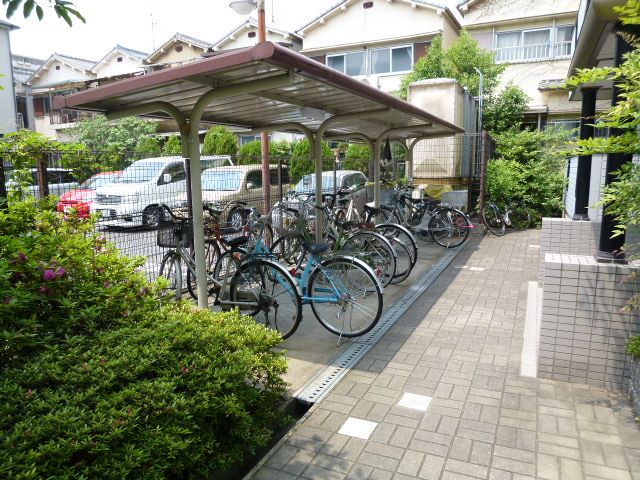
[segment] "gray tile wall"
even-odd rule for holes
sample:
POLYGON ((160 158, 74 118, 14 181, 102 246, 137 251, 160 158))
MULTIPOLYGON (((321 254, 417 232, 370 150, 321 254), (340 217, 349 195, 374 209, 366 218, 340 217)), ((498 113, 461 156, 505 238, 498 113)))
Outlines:
MULTIPOLYGON (((640 282, 636 279, 623 282, 634 269, 626 265, 596 263, 594 256, 546 253, 544 257, 544 282, 538 366, 539 377, 544 378, 602 386, 611 390, 627 389, 631 357, 624 351, 625 341, 628 336, 640 333, 640 314, 636 311, 621 311, 632 294, 640 292, 640 282)), ((580 250, 585 245, 573 244, 574 249, 580 250)), ((564 237, 563 245, 572 245, 564 237)), ((550 238, 550 245, 556 245, 555 240, 550 238)), ((567 233, 560 229, 557 234, 567 233)), ((577 231, 585 227, 577 226, 577 231)))

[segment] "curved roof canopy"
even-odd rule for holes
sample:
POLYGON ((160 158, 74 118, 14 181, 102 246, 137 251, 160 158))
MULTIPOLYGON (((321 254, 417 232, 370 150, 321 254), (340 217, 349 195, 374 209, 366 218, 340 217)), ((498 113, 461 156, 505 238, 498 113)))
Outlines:
POLYGON ((54 109, 68 108, 98 111, 114 117, 145 114, 158 118, 172 118, 185 123, 195 109, 201 109, 200 122, 243 127, 250 131, 300 131, 299 124, 315 133, 326 121, 322 130, 326 137, 350 139, 352 134, 360 134, 374 140, 383 135, 396 139, 446 135, 464 131, 463 129, 395 97, 286 48, 270 42, 264 42, 255 46, 213 55, 194 62, 61 97, 54 97, 54 109))

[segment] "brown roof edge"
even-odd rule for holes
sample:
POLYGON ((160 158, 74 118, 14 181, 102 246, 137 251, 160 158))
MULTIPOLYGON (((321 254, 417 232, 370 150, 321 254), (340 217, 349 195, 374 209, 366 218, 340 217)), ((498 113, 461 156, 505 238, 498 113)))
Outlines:
POLYGON ((291 68, 315 79, 349 91, 352 93, 367 97, 403 112, 443 126, 449 128, 455 132, 464 132, 463 128, 433 115, 401 99, 369 85, 298 53, 270 42, 264 42, 255 46, 252 50, 255 54, 254 59, 268 62, 283 68, 291 68), (291 62, 295 59, 295 64, 291 62))
POLYGON ((179 80, 186 77, 202 74, 215 70, 244 64, 253 61, 251 54, 252 47, 236 50, 227 53, 208 58, 178 67, 173 67, 100 87, 64 96, 56 96, 53 100, 53 105, 55 109, 66 108, 72 108, 84 103, 99 100, 132 91, 141 90, 179 80))

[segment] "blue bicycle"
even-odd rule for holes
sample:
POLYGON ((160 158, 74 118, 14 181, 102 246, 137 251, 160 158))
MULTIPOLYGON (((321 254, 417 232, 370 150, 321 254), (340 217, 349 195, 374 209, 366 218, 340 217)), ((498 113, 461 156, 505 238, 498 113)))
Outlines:
MULTIPOLYGON (((330 253, 330 244, 322 243, 303 242, 304 254, 300 256, 297 265, 291 269, 292 276, 296 278, 301 290, 302 304, 310 306, 316 318, 324 328, 340 337, 356 337, 369 332, 377 323, 382 312, 383 302, 382 296, 383 288, 371 268, 362 261, 352 256, 330 253)), ((276 241, 272 250, 268 248, 259 233, 261 229, 259 223, 267 221, 259 220, 250 223, 249 230, 253 232, 257 239, 251 252, 243 252, 243 264, 258 261, 265 258, 272 259, 279 259, 278 250, 280 244, 276 241)), ((278 330, 283 338, 287 338, 295 332, 299 325, 299 321, 287 325, 267 326, 278 330)), ((216 274, 226 271, 233 253, 222 254, 215 268, 216 274)), ((277 277, 267 279, 270 284, 279 284, 278 273, 272 270, 271 274, 277 277)))

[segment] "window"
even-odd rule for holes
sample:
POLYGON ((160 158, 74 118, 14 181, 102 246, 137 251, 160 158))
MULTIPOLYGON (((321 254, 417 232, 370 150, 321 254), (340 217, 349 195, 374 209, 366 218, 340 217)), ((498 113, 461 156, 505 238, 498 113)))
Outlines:
MULTIPOLYGON (((239 136, 240 140, 240 146, 242 146, 248 143, 255 141, 261 141, 261 135, 241 135, 239 136)), ((269 135, 269 141, 271 141, 271 135, 269 135)))
POLYGON ((412 46, 402 46, 404 47, 383 48, 371 50, 370 55, 370 66, 371 74, 375 74, 411 71, 413 63, 412 46))
POLYGON ((255 188, 261 188, 262 186, 262 172, 261 170, 258 170, 254 171, 250 171, 247 176, 247 183, 253 183, 255 188))
POLYGON ((327 65, 350 76, 366 75, 365 52, 354 52, 337 55, 333 55, 327 56, 327 65))
POLYGON ((170 183, 177 183, 175 182, 186 180, 186 175, 183 163, 177 163, 169 166, 163 171, 163 174, 159 180, 159 184, 170 183), (165 174, 169 174, 170 178, 169 182, 165 182, 164 177, 165 174))
MULTIPOLYGON (((270 184, 273 186, 279 186, 280 184, 278 181, 278 169, 271 169, 270 172, 270 184)), ((288 184, 290 182, 289 177, 289 173, 287 168, 282 168, 282 185, 288 184)))
POLYGON ((573 53, 574 43, 574 25, 564 25, 562 26, 534 29, 497 33, 496 38, 496 61, 501 62, 530 61, 570 57, 573 53))

